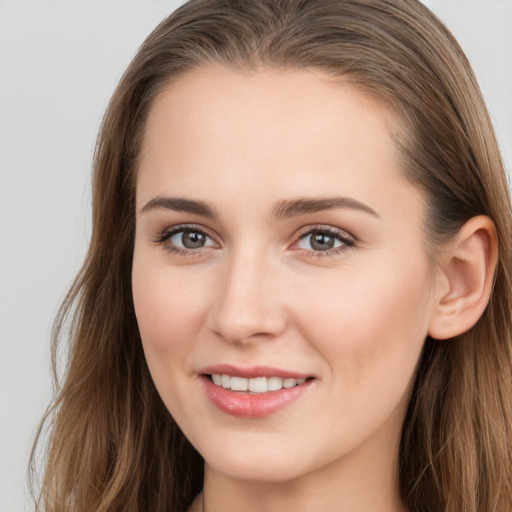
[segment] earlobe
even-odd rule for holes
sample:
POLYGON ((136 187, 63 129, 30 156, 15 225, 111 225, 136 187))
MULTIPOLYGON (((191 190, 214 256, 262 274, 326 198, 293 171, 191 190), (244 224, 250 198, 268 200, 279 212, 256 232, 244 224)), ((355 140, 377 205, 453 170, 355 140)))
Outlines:
POLYGON ((440 270, 442 286, 438 286, 435 308, 429 328, 429 334, 432 338, 441 340, 457 336, 471 329, 477 322, 485 310, 491 294, 498 255, 498 246, 495 226, 492 220, 486 216, 477 216, 466 222, 453 241, 449 243, 444 251, 440 270))

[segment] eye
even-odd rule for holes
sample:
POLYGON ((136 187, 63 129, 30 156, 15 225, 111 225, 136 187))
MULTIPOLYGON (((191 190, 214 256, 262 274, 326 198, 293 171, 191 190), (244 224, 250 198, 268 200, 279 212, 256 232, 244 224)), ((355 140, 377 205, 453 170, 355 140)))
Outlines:
POLYGON ((190 227, 182 225, 167 229, 154 241, 157 243, 162 244, 167 251, 178 254, 183 255, 200 252, 203 249, 210 247, 218 247, 213 239, 202 230, 192 226, 190 227))
POLYGON ((197 230, 182 230, 177 232, 171 236, 169 236, 168 241, 177 247, 188 249, 192 250, 215 245, 212 239, 202 232, 197 230))
POLYGON ((345 249, 354 245, 355 241, 343 232, 329 228, 315 228, 317 229, 312 229, 301 235, 297 245, 299 249, 321 253, 328 253, 333 252, 337 253, 345 249))

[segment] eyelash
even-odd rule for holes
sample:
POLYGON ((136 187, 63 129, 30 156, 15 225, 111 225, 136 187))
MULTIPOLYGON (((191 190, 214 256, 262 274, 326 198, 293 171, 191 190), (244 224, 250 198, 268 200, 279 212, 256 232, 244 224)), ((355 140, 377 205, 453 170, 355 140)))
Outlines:
MULTIPOLYGON (((297 234, 298 240, 294 243, 292 247, 297 245, 306 238, 316 233, 326 235, 333 238, 341 243, 341 245, 324 251, 316 251, 312 249, 304 249, 298 248, 294 249, 311 258, 328 257, 340 255, 357 244, 353 237, 347 235, 344 231, 325 226, 309 226, 297 234)), ((205 230, 195 225, 178 225, 171 228, 165 229, 153 242, 162 245, 167 252, 181 256, 193 257, 202 255, 204 251, 209 249, 210 246, 202 247, 195 249, 189 249, 180 247, 167 243, 172 237, 180 233, 190 232, 199 234, 213 241, 213 237, 208 234, 205 230)))
POLYGON ((329 236, 341 242, 341 245, 324 251, 319 251, 303 249, 297 249, 305 253, 309 257, 313 258, 326 257, 331 257, 345 253, 349 249, 355 246, 356 242, 352 236, 351 238, 348 234, 341 230, 326 226, 310 226, 298 234, 298 241, 293 245, 296 245, 309 236, 311 236, 316 233, 329 236))
POLYGON ((180 247, 167 243, 174 235, 187 232, 200 234, 210 239, 213 239, 205 230, 195 225, 179 225, 166 229, 153 241, 156 243, 162 245, 167 252, 181 256, 198 256, 202 255, 203 251, 208 249, 208 247, 203 247, 195 249, 189 249, 180 247))

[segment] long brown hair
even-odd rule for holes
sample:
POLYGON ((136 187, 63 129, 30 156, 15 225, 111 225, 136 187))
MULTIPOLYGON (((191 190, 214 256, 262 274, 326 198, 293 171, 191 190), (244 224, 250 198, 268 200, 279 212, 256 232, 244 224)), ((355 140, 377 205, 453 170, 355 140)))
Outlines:
POLYGON ((188 71, 220 63, 232 69, 255 69, 260 66, 323 69, 386 104, 400 120, 392 126, 393 137, 402 154, 402 172, 427 196, 428 210, 425 226, 433 259, 436 245, 450 239, 468 218, 485 213, 496 223, 500 254, 491 301, 476 327, 457 338, 445 341, 426 340, 403 429, 398 472, 403 505, 414 512, 504 512, 512 510, 512 213, 505 174, 492 126, 471 67, 452 35, 428 9, 414 0, 191 0, 165 19, 144 42, 122 79, 107 110, 98 139, 93 174, 93 233, 87 258, 60 311, 54 330, 54 358, 63 330, 69 333, 69 356, 65 374, 39 433, 48 432, 44 477, 37 498, 38 510, 83 512, 122 511, 184 511, 202 486, 202 462, 161 402, 146 366, 133 308, 130 283, 135 219, 134 192, 137 158, 148 112, 162 88, 188 71))

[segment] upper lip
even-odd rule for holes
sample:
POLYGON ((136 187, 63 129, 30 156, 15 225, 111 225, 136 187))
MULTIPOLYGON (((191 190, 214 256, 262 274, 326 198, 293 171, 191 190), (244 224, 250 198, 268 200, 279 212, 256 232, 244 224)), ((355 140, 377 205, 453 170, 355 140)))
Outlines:
POLYGON ((221 374, 237 377, 247 378, 268 377, 292 378, 298 380, 312 377, 312 375, 290 370, 275 367, 261 366, 241 367, 229 364, 219 364, 203 368, 197 373, 205 375, 221 374))

